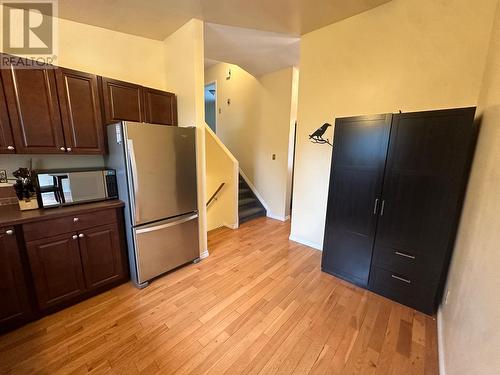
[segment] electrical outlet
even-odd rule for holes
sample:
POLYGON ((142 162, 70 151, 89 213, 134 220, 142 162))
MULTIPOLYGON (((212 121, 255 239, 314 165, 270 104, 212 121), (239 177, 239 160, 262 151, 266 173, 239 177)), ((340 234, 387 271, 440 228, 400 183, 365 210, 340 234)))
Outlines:
POLYGON ((276 154, 272 154, 272 160, 276 160, 276 154))
POLYGON ((445 295, 444 305, 445 303, 445 305, 448 304, 450 294, 450 290, 448 288, 445 295))

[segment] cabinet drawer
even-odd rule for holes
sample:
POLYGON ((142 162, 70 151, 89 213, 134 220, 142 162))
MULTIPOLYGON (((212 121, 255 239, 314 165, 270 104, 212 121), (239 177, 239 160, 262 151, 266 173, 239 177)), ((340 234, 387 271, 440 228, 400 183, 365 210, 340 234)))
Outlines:
POLYGON ((24 237, 26 241, 30 241, 62 234, 70 232, 74 232, 89 228, 103 224, 111 224, 117 222, 116 209, 108 209, 106 210, 97 211, 86 213, 80 213, 76 212, 72 215, 59 218, 51 219, 25 224, 23 226, 24 237))
POLYGON ((432 314, 434 311, 434 300, 436 293, 436 287, 431 287, 406 275, 372 266, 370 274, 369 288, 374 292, 401 303, 412 307, 427 314, 432 314))

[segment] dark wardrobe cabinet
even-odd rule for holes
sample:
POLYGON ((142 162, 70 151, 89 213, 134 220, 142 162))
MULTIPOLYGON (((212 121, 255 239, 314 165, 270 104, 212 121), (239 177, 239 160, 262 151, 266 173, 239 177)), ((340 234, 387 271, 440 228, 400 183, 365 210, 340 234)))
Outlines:
POLYGON ((324 271, 429 314, 435 312, 441 296, 453 247, 476 138, 474 119, 475 108, 458 109, 344 118, 336 120, 322 265, 324 271))

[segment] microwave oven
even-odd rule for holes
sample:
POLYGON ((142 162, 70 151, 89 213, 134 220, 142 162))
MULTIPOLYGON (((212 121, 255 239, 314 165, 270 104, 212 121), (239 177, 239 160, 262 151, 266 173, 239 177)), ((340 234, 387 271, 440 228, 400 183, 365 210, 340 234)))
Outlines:
POLYGON ((87 169, 83 170, 36 170, 34 176, 39 206, 44 208, 64 206, 88 202, 92 202, 118 198, 118 193, 116 175, 115 170, 109 169, 87 169))

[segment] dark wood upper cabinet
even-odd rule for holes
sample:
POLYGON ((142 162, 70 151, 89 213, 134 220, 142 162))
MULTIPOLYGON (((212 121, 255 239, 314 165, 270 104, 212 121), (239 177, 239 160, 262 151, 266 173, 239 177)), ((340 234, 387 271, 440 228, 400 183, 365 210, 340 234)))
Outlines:
POLYGON ((67 151, 71 153, 84 154, 105 154, 104 134, 104 130, 100 105, 97 76, 92 74, 72 70, 64 68, 59 68, 56 72, 57 86, 67 151))
POLYGON ((5 100, 3 85, 0 78, 0 153, 15 153, 15 147, 7 108, 5 100))
POLYGON ((56 87, 55 69, 51 67, 32 69, 12 66, 8 69, 2 69, 1 72, 12 130, 17 153, 62 153, 66 151, 56 87))
POLYGON ((149 123, 157 124, 172 125, 177 126, 177 103, 175 94, 149 88, 144 88, 145 108, 145 121, 149 123))
POLYGON ((116 223, 82 231, 79 235, 79 241, 86 285, 87 289, 93 289, 120 279, 124 277, 125 271, 124 272, 123 257, 121 251, 119 232, 116 223))
POLYGON ((330 179, 328 207, 327 213, 322 264, 322 269, 328 272, 342 277, 358 285, 367 286, 374 242, 381 191, 391 125, 392 114, 338 119, 335 124, 335 145, 333 151, 330 179))
POLYGON ((4 227, 0 229, 0 295, 2 299, 0 306, 0 332, 12 325, 25 319, 31 315, 31 309, 28 300, 27 288, 24 275, 20 252, 13 227, 4 227))
POLYGON ((104 116, 106 124, 111 124, 123 120, 141 122, 145 122, 144 113, 144 100, 142 86, 130 83, 103 77, 101 79, 102 88, 104 116))
POLYGON ((64 302, 70 301, 84 292, 85 288, 77 234, 75 233, 68 233, 61 235, 52 237, 27 243, 27 249, 37 297, 39 308, 43 310, 56 306, 64 302))

